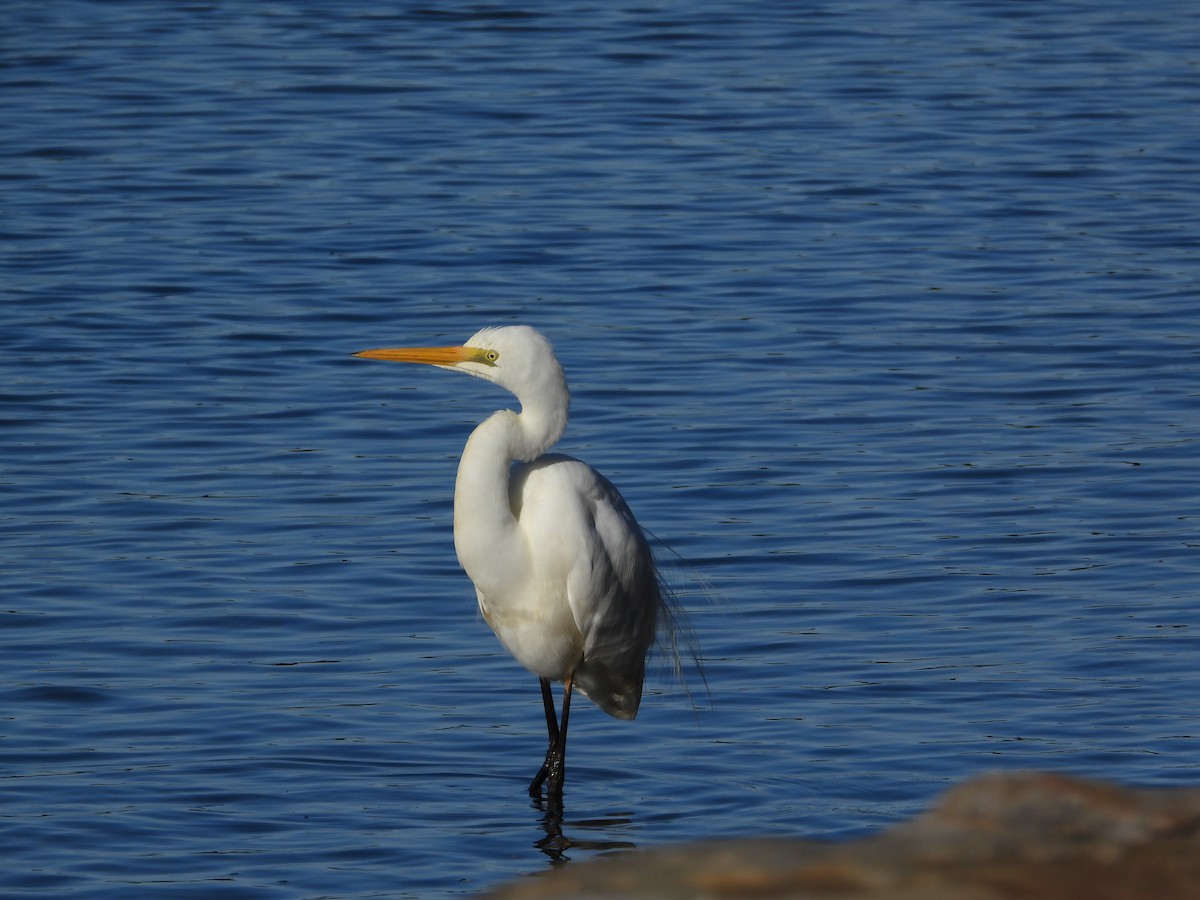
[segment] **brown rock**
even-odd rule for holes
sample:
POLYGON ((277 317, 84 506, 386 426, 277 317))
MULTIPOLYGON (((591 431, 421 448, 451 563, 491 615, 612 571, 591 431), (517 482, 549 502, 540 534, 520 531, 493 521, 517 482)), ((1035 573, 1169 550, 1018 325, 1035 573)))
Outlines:
POLYGON ((1198 900, 1200 896, 1200 788, 1137 789, 1054 774, 1012 773, 980 776, 949 791, 928 813, 876 836, 841 844, 782 838, 719 840, 622 854, 573 864, 514 883, 486 895, 493 898, 793 898, 807 900, 1143 900, 1198 900))

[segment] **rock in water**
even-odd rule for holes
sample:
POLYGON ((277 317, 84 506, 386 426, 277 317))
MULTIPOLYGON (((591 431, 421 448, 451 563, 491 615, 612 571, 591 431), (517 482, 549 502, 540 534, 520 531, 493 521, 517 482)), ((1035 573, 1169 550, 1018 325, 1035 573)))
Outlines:
POLYGON ((798 900, 1118 900, 1195 900, 1200 897, 1200 788, 1131 788, 1056 774, 1031 772, 982 775, 948 791, 929 812, 878 835, 843 844, 781 838, 719 840, 627 853, 576 863, 517 882, 485 895, 500 900, 536 898, 757 898, 794 898, 798 900))

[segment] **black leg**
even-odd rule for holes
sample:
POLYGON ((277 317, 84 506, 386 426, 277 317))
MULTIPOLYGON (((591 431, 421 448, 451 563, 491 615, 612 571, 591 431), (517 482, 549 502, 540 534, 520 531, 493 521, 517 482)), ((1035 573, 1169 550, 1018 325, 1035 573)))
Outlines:
POLYGON ((547 789, 548 796, 561 802, 562 791, 565 775, 565 759, 567 731, 573 684, 573 675, 568 675, 564 682, 564 691, 562 711, 559 721, 556 748, 549 766, 547 789))
POLYGON ((572 695, 573 673, 564 680, 563 702, 561 718, 556 719, 550 683, 547 679, 540 679, 541 688, 548 733, 548 748, 544 762, 529 787, 529 794, 535 797, 540 796, 541 787, 545 783, 547 787, 547 795, 549 799, 561 802, 562 791, 565 775, 565 759, 567 728, 572 695))
POLYGON ((529 787, 529 795, 534 796, 539 796, 541 787, 549 775, 559 736, 559 728, 555 713, 554 703, 549 679, 540 678, 539 682, 544 706, 548 736, 548 747, 545 760, 529 787))
POLYGON ((555 714, 554 703, 550 680, 540 677, 539 682, 542 696, 549 740, 552 745, 557 740, 559 729, 555 714))

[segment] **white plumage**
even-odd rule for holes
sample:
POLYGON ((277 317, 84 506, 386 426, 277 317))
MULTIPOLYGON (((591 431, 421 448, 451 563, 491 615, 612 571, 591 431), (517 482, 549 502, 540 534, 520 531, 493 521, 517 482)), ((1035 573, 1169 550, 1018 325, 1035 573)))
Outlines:
POLYGON ((666 612, 649 547, 633 514, 615 487, 587 464, 567 456, 545 453, 558 441, 568 422, 569 394, 562 370, 547 339, 527 325, 482 329, 460 347, 367 350, 354 355, 366 358, 425 363, 478 376, 504 387, 518 398, 520 411, 500 410, 487 417, 469 437, 458 468, 454 502, 454 539, 459 561, 475 585, 481 614, 510 653, 540 680, 550 740, 545 761, 529 788, 535 795, 546 781, 551 796, 562 796, 567 722, 572 688, 577 688, 613 717, 632 720, 639 709, 647 653, 666 612), (555 718, 549 682, 564 682, 562 719, 555 718))

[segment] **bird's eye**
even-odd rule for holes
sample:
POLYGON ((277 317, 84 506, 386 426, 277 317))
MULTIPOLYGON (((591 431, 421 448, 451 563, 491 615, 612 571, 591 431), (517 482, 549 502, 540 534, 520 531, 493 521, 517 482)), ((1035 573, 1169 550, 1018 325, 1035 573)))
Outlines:
POLYGON ((494 350, 488 350, 484 356, 485 360, 490 363, 494 363, 498 360, 499 356, 498 352, 494 350))

